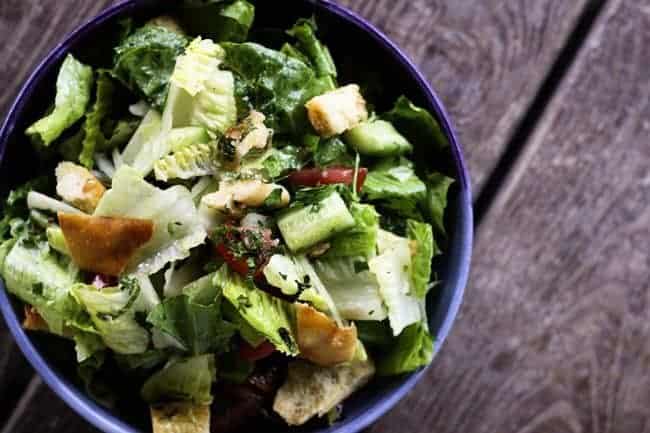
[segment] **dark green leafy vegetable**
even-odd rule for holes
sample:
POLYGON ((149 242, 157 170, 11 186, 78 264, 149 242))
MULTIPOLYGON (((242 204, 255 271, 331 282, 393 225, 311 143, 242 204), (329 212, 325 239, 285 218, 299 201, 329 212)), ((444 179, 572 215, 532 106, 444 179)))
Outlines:
POLYGON ((393 109, 382 116, 383 119, 390 121, 401 134, 405 136, 408 140, 415 148, 417 153, 420 151, 428 151, 429 153, 438 154, 448 147, 449 143, 442 131, 439 124, 433 116, 426 110, 416 106, 405 96, 401 96, 397 101, 393 109))
POLYGON ((303 164, 300 153, 300 149, 293 146, 286 146, 280 149, 274 148, 270 151, 268 156, 263 160, 262 164, 264 175, 267 178, 273 180, 283 176, 292 170, 296 170, 301 168, 303 164))
POLYGON ((411 270, 412 294, 419 298, 424 298, 428 290, 429 282, 431 278, 431 263, 433 256, 439 254, 440 251, 434 240, 433 233, 431 225, 413 220, 407 220, 407 234, 409 239, 415 242, 414 253, 412 257, 411 270))
POLYGON ((355 221, 355 226, 343 233, 335 236, 328 241, 330 246, 325 255, 326 258, 344 257, 371 257, 376 249, 377 235, 379 227, 379 215, 372 205, 353 203, 350 207, 350 211, 355 221))
POLYGON ((417 177, 411 163, 403 158, 385 159, 370 171, 365 181, 363 192, 366 199, 391 210, 398 215, 420 220, 422 219, 419 206, 426 196, 426 185, 417 177))
POLYGON ((36 143, 48 146, 66 130, 82 117, 90 100, 90 95, 93 82, 93 72, 91 67, 87 66, 75 59, 72 55, 68 55, 62 65, 57 78, 55 104, 52 112, 29 127, 26 132, 36 143))
POLYGON ((328 77, 337 78, 337 70, 330 52, 328 48, 320 42, 316 35, 317 29, 316 21, 313 19, 300 19, 287 33, 291 36, 297 39, 297 48, 307 58, 319 77, 328 77))
POLYGON ((227 1, 222 0, 190 1, 185 0, 179 9, 179 17, 184 27, 192 34, 212 39, 217 42, 229 41, 234 42, 242 42, 246 40, 254 19, 255 9, 252 4, 245 0, 227 1))
POLYGON ((384 320, 385 321, 356 321, 355 324, 358 334, 358 338, 366 345, 370 348, 387 349, 394 343, 394 339, 390 325, 388 321, 384 320))
POLYGON ((377 366, 377 373, 380 375, 396 375, 410 372, 427 365, 431 361, 433 354, 433 339, 425 327, 422 323, 417 323, 409 326, 399 335, 392 345, 389 351, 379 358, 377 366))
POLYGON ((233 325, 222 320, 219 306, 215 304, 203 305, 191 302, 188 296, 181 295, 166 299, 149 314, 147 321, 155 327, 173 338, 192 354, 195 355, 222 350, 226 347, 235 330, 233 325))
POLYGON ((216 378, 216 372, 214 355, 203 355, 177 360, 171 363, 161 370, 153 374, 145 383, 142 389, 141 394, 144 400, 150 403, 155 403, 171 401, 188 401, 200 405, 210 404, 212 400, 211 389, 212 383, 216 378))
POLYGON ((114 92, 114 84, 108 73, 103 71, 98 73, 96 88, 96 95, 94 104, 87 116, 83 127, 84 133, 84 138, 82 144, 82 150, 78 160, 85 166, 90 169, 94 166, 94 155, 96 151, 103 150, 107 147, 107 141, 103 134, 102 127, 102 123, 109 114, 112 108, 114 92))
POLYGON ((0 243, 10 238, 11 234, 12 221, 19 219, 25 221, 29 215, 29 210, 26 203, 27 194, 31 191, 44 192, 52 186, 49 178, 43 176, 29 181, 13 190, 9 194, 0 211, 2 215, 2 219, 0 219, 0 243))
POLYGON ((354 157, 349 152, 346 144, 336 137, 329 138, 320 140, 314 154, 314 162, 316 166, 321 167, 339 166, 350 167, 354 166, 354 157))
POLYGON ((324 80, 317 78, 314 72, 309 66, 302 62, 278 51, 272 50, 255 43, 224 43, 222 47, 226 50, 225 66, 236 74, 238 83, 236 90, 241 99, 245 94, 250 104, 267 116, 266 124, 278 134, 289 134, 298 135, 311 128, 309 123, 304 105, 310 98, 327 90, 327 86, 324 80))
POLYGON ((447 235, 444 223, 444 216, 447 205, 447 197, 449 188, 454 180, 440 173, 432 173, 427 176, 425 181, 427 189, 426 199, 423 206, 425 215, 433 227, 436 236, 443 240, 447 239, 447 235))
POLYGON ((188 41, 185 37, 163 27, 148 25, 138 29, 123 40, 115 49, 115 57, 113 74, 129 88, 134 92, 144 97, 155 107, 162 109, 165 103, 169 85, 169 80, 175 66, 176 58, 183 53, 188 41))

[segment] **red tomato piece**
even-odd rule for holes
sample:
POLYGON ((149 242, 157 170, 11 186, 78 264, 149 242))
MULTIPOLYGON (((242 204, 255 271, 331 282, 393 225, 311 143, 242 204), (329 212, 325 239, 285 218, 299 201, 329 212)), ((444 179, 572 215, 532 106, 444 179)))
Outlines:
MULTIPOLYGON (((354 168, 332 167, 324 169, 312 168, 299 170, 289 175, 288 179, 290 183, 296 186, 315 186, 331 184, 342 184, 351 185, 354 179, 354 168)), ((361 190, 368 172, 367 168, 359 168, 357 179, 357 191, 361 190)))
POLYGON ((256 347, 250 346, 246 341, 242 342, 239 352, 241 358, 250 361, 256 361, 267 357, 274 353, 276 349, 274 345, 267 340, 266 340, 256 347))
POLYGON ((249 272, 248 264, 245 259, 240 259, 236 258, 232 252, 227 248, 225 244, 221 243, 216 246, 216 251, 223 259, 230 268, 235 272, 243 276, 247 276, 249 272))

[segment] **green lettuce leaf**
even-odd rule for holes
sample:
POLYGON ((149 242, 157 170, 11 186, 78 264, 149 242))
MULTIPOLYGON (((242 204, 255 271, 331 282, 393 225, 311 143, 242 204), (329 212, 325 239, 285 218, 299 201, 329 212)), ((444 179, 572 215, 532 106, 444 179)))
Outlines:
POLYGON ((93 82, 93 72, 91 67, 87 66, 75 59, 72 55, 68 55, 61 66, 56 83, 56 94, 54 108, 52 112, 32 125, 26 130, 26 134, 38 143, 48 146, 55 140, 68 128, 80 119, 84 114, 89 101, 93 82))
POLYGON ((207 37, 219 42, 225 41, 242 42, 246 40, 250 29, 254 21, 255 9, 252 4, 244 0, 238 0, 231 2, 219 0, 197 2, 187 1, 179 8, 178 15, 183 25, 190 33, 207 37))
MULTIPOLYGON (((300 149, 294 146, 286 146, 280 149, 273 148, 266 154, 260 162, 262 169, 263 176, 269 180, 274 180, 286 175, 288 172, 299 169, 304 165, 300 153, 300 149)), ((242 170, 245 170, 254 166, 246 163, 242 166, 242 170)))
POLYGON ((188 297, 190 302, 201 305, 208 306, 220 302, 221 292, 220 286, 216 283, 215 279, 218 279, 218 272, 213 272, 194 281, 182 288, 182 293, 188 297))
POLYGON ((346 144, 337 137, 330 137, 332 138, 321 139, 314 153, 314 162, 316 166, 321 167, 340 166, 353 167, 355 163, 354 157, 349 152, 346 144))
POLYGON ((89 314, 93 324, 106 346, 118 353, 125 354, 136 354, 145 352, 149 346, 150 336, 147 330, 138 324, 135 318, 135 312, 134 305, 140 293, 140 286, 133 280, 124 280, 119 286, 99 288, 95 286, 79 283, 72 286, 70 290, 72 295, 85 309, 89 314))
POLYGON ((97 77, 95 103, 87 115, 83 128, 84 132, 84 138, 82 144, 82 150, 78 160, 85 166, 91 170, 94 165, 94 155, 96 151, 102 151, 106 150, 107 142, 102 130, 102 123, 112 110, 112 100, 114 93, 114 84, 108 73, 104 72, 99 72, 97 77))
POLYGON ((342 234, 336 235, 328 240, 330 247, 325 254, 324 258, 351 257, 365 257, 369 258, 374 257, 379 227, 379 215, 372 205, 353 203, 350 207, 350 211, 355 221, 355 226, 348 230, 342 234))
POLYGON ((242 339, 248 343, 252 347, 257 347, 266 340, 266 337, 251 326, 237 309, 230 302, 226 302, 222 305, 224 317, 236 327, 242 339))
POLYGON ((216 377, 216 372, 214 355, 202 355, 189 358, 180 359, 172 362, 152 375, 145 383, 141 391, 142 398, 149 403, 156 403, 170 401, 189 401, 201 405, 211 404, 212 400, 211 390, 212 384, 216 377))
POLYGON ((387 315, 383 300, 380 294, 377 280, 373 274, 368 271, 368 266, 364 259, 342 258, 344 259, 322 260, 314 261, 313 266, 321 281, 327 290, 342 317, 349 320, 363 320, 380 321, 386 319, 387 315))
POLYGON ((207 143, 201 143, 187 146, 162 158, 155 162, 154 167, 155 179, 166 182, 170 179, 189 179, 197 177, 216 174, 220 166, 218 156, 219 147, 217 141, 211 141, 207 143))
POLYGON ((416 106, 405 96, 401 96, 396 102, 392 110, 381 116, 382 118, 391 122, 399 132, 407 138, 410 143, 414 145, 416 153, 420 150, 428 151, 429 154, 434 154, 439 155, 444 150, 449 147, 449 143, 442 131, 440 126, 436 119, 426 110, 416 106))
POLYGON ((369 172, 364 184, 363 193, 366 199, 392 211, 401 216, 422 220, 419 205, 425 198, 427 190, 426 185, 417 177, 411 163, 403 158, 391 158, 382 161, 369 172))
POLYGON ((298 348, 292 330, 289 311, 290 305, 284 301, 258 289, 249 281, 230 271, 222 289, 225 297, 237 310, 246 321, 258 332, 263 335, 280 351, 285 354, 294 356, 298 354, 298 348))
POLYGON ((409 326, 400 334, 387 352, 383 352, 385 355, 379 358, 377 365, 377 373, 382 376, 403 374, 411 372, 430 363, 433 355, 433 349, 434 341, 423 323, 416 323, 409 326))
POLYGON ((164 27, 147 25, 138 29, 123 40, 115 49, 115 54, 113 74, 129 88, 134 92, 142 96, 155 107, 160 110, 164 107, 167 96, 170 78, 175 66, 177 57, 182 54, 188 42, 185 37, 164 27))
POLYGON ((408 239, 400 237, 380 229, 378 236, 378 249, 379 255, 373 258, 368 262, 369 270, 376 278, 379 285, 379 292, 388 310, 389 321, 394 335, 398 335, 409 325, 418 322, 423 318, 418 299, 412 295, 412 285, 410 272, 411 266, 411 251, 408 239))
POLYGON ((69 296, 70 287, 78 281, 78 270, 60 259, 57 255, 50 250, 46 241, 40 241, 22 235, 19 239, 3 243, 4 257, 0 262, 0 273, 8 291, 16 296, 26 303, 33 306, 45 320, 51 332, 60 335, 64 335, 68 318, 76 314, 78 310, 75 302, 69 296))
POLYGON ((412 290, 412 294, 416 297, 421 299, 425 297, 428 289, 432 271, 431 269, 433 256, 440 253, 433 237, 433 233, 431 225, 412 220, 407 220, 407 235, 410 240, 415 242, 415 253, 412 257, 411 268, 412 290))
POLYGON ((313 19, 299 19, 296 23, 287 33, 291 36, 297 39, 297 48, 308 58, 318 77, 325 77, 329 76, 336 79, 337 73, 336 66, 333 60, 330 52, 328 48, 320 42, 316 35, 317 29, 316 21, 313 19))
POLYGON ((227 349, 227 345, 234 333, 235 329, 233 325, 223 320, 221 316, 221 312, 218 304, 204 305, 192 302, 187 295, 179 295, 165 300, 152 311, 147 318, 148 322, 177 341, 189 352, 193 355, 221 352, 227 349))
POLYGON ((140 124, 128 143, 121 156, 123 163, 130 166, 145 177, 153 168, 155 162, 167 153, 168 148, 171 144, 161 138, 163 127, 161 114, 154 109, 150 109, 142 120, 140 124))
POLYGON ((121 166, 114 175, 112 188, 104 194, 97 207, 94 214, 98 216, 116 216, 154 220, 154 232, 150 241, 137 251, 130 263, 127 272, 136 272, 140 274, 152 274, 163 268, 166 263, 187 258, 190 254, 190 250, 204 242, 207 234, 202 224, 190 192, 185 187, 177 185, 164 190, 157 188, 143 180, 142 176, 129 166, 121 166))
POLYGON ((355 325, 357 329, 358 337, 365 345, 372 349, 378 349, 383 351, 391 347, 395 340, 389 322, 385 320, 383 321, 356 321, 355 325))
POLYGON ((223 43, 226 54, 224 65, 235 73, 240 87, 239 92, 245 94, 250 104, 267 116, 266 124, 278 134, 288 134, 301 135, 302 132, 310 130, 310 126, 304 105, 310 98, 327 90, 325 80, 317 78, 314 72, 309 66, 302 62, 278 51, 272 50, 254 43, 223 43))
POLYGON ((447 197, 449 188, 454 180, 440 173, 432 173, 427 176, 425 183, 427 187, 427 191, 424 207, 425 214, 430 223, 432 224, 435 235, 443 241, 447 239, 447 233, 444 224, 444 216, 447 205, 447 197))

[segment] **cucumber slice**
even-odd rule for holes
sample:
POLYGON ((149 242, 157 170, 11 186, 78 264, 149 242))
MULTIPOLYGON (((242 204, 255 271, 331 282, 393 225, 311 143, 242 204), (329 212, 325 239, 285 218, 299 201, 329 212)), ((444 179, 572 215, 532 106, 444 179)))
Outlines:
POLYGON ((348 229, 355 225, 355 221, 342 198, 335 192, 318 203, 294 210, 281 216, 278 220, 278 227, 285 241, 292 252, 303 250, 327 239, 331 236, 348 229))
POLYGON ((380 157, 400 155, 411 152, 412 148, 411 144, 397 131, 391 123, 383 120, 366 121, 353 128, 345 133, 344 137, 346 142, 363 155, 380 157))

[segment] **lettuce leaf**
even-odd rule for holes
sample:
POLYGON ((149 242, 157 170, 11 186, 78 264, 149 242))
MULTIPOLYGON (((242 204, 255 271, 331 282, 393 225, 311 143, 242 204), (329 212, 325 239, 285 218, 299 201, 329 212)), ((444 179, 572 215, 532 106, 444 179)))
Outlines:
POLYGON ((212 400, 211 389, 212 383, 216 378, 216 372, 214 355, 202 355, 174 361, 152 375, 145 383, 141 391, 142 398, 149 403, 156 403, 168 401, 190 401, 196 404, 210 404, 212 400))
POLYGON ((123 40, 115 49, 115 54, 113 74, 129 88, 134 92, 142 96, 155 107, 160 110, 164 107, 167 96, 170 78, 175 66, 177 57, 182 54, 188 42, 184 36, 160 26, 147 25, 138 29, 123 40))
POLYGON ((319 167, 340 166, 353 167, 355 163, 354 158, 349 152, 346 144, 337 137, 333 137, 329 138, 321 139, 314 153, 314 164, 319 167))
POLYGON ((420 321, 422 317, 418 299, 412 296, 412 287, 410 271, 411 267, 411 252, 408 239, 400 237, 380 229, 378 236, 378 247, 379 255, 368 262, 369 269, 375 276, 379 285, 379 292, 388 310, 389 321, 394 335, 399 335, 407 326, 420 321))
POLYGON ((330 247, 325 254, 324 258, 351 257, 364 257, 369 258, 374 257, 379 227, 379 215, 372 205, 353 203, 350 207, 350 211, 355 221, 355 226, 348 230, 342 234, 336 235, 328 240, 330 247))
POLYGON ((147 318, 148 323, 175 339, 189 352, 193 355, 221 352, 227 349, 227 344, 233 335, 235 330, 234 326, 222 319, 219 304, 204 305, 192 302, 187 295, 179 295, 165 300, 152 311, 147 318))
POLYGON ((224 52, 222 48, 211 40, 198 37, 187 48, 185 52, 178 60, 171 78, 171 86, 169 99, 163 115, 163 124, 172 128, 191 126, 201 126, 213 135, 224 132, 237 122, 237 108, 235 98, 234 78, 232 72, 219 70, 219 66, 224 56, 224 52))
POLYGON ((250 29, 254 21, 255 9, 252 4, 244 0, 237 0, 233 2, 227 2, 219 0, 197 2, 185 1, 177 13, 184 27, 192 34, 205 36, 219 42, 225 41, 242 42, 246 40, 250 29))
POLYGON ((114 93, 114 85, 108 73, 104 72, 99 72, 97 77, 95 102, 87 116, 83 127, 84 133, 84 138, 82 144, 82 150, 79 156, 79 161, 87 168, 92 169, 94 162, 94 155, 96 151, 100 151, 106 150, 106 139, 102 130, 102 123, 112 109, 112 100, 114 93))
POLYGON ((184 186, 173 186, 163 191, 146 182, 137 171, 128 166, 122 166, 116 172, 113 179, 112 189, 106 192, 100 201, 94 214, 98 216, 118 216, 134 218, 149 219, 154 221, 154 233, 150 241, 135 254, 126 272, 136 272, 140 274, 152 274, 163 268, 167 263, 188 258, 191 249, 203 243, 207 235, 202 225, 190 192, 184 186))
POLYGON ((65 264, 49 249, 47 242, 21 236, 19 239, 3 243, 2 248, 7 253, 0 262, 0 271, 8 291, 16 296, 26 303, 33 306, 45 320, 51 332, 60 335, 64 335, 68 318, 75 314, 78 310, 75 303, 69 296, 70 287, 78 281, 78 270, 65 264))
POLYGON ((403 158, 390 158, 382 161, 369 172, 364 184, 363 193, 366 199, 392 211, 404 217, 422 220, 419 205, 425 198, 427 190, 426 185, 416 175, 411 163, 403 158))
POLYGON ((318 78, 310 67, 301 61, 257 44, 248 42, 240 44, 232 43, 221 44, 227 53, 224 62, 225 67, 234 72, 239 83, 240 93, 244 93, 254 107, 266 115, 266 124, 278 134, 289 134, 300 135, 311 128, 304 105, 310 98, 327 90, 328 86, 325 80, 318 78))
POLYGON ((218 144, 215 140, 207 143, 200 143, 184 147, 183 148, 164 157, 155 162, 154 167, 155 179, 166 182, 170 179, 189 179, 197 177, 216 174, 219 171, 218 144))
POLYGON ((337 309, 343 318, 350 320, 363 320, 380 321, 386 319, 387 315, 375 276, 368 271, 365 259, 343 258, 345 259, 323 260, 315 261, 313 267, 332 298, 337 309))
POLYGON ((440 253, 433 237, 433 233, 431 225, 413 220, 407 220, 407 235, 410 240, 415 242, 415 252, 412 257, 411 268, 412 292, 413 296, 421 299, 425 297, 428 289, 432 271, 431 269, 433 256, 440 253))
POLYGON ((383 351, 384 356, 379 358, 377 365, 377 373, 382 376, 408 373, 427 365, 431 362, 433 355, 433 349, 434 341, 423 323, 416 323, 409 326, 398 336, 396 340, 387 351, 383 351))
POLYGON ((26 130, 26 134, 38 143, 48 146, 55 140, 68 128, 81 119, 90 100, 91 91, 93 82, 93 72, 91 67, 87 66, 75 59, 72 55, 68 55, 61 66, 56 83, 56 94, 54 108, 52 112, 32 125, 26 130))
POLYGON ((147 330, 138 324, 135 318, 134 305, 140 293, 140 288, 136 280, 124 280, 124 284, 114 287, 105 287, 99 290, 96 286, 79 283, 72 286, 71 293, 90 315, 92 322, 106 346, 118 353, 125 354, 136 354, 145 352, 149 346, 150 336, 147 330))
POLYGON ((169 143, 161 139, 162 129, 162 118, 159 112, 154 109, 150 109, 142 120, 136 131, 129 141, 121 156, 123 163, 130 166, 145 177, 153 168, 154 162, 167 153, 169 143))
POLYGON ((286 33, 297 39, 297 47, 308 59, 319 77, 328 77, 337 78, 337 73, 336 66, 328 48, 320 42, 316 35, 317 29, 316 21, 313 19, 299 19, 293 27, 286 33))
POLYGON ((258 332, 263 335, 280 351, 285 354, 294 356, 298 354, 298 348, 292 330, 289 311, 289 304, 258 289, 249 281, 233 273, 229 272, 224 282, 223 293, 225 297, 237 310, 246 321, 258 332))
POLYGON ((428 153, 438 155, 449 147, 449 143, 442 131, 440 126, 436 119, 426 110, 415 105, 405 96, 401 96, 396 102, 394 108, 380 117, 392 123, 399 132, 407 138, 410 143, 414 145, 416 152, 419 150, 429 150, 428 153))
POLYGON ((424 204, 425 214, 430 223, 432 224, 435 235, 443 241, 447 239, 446 229, 444 223, 444 216, 447 205, 447 197, 449 188, 454 180, 440 173, 432 173, 427 176, 425 181, 427 188, 426 198, 424 204))

